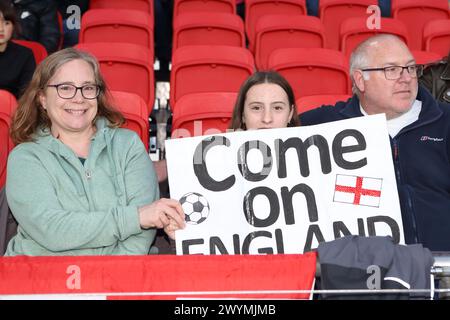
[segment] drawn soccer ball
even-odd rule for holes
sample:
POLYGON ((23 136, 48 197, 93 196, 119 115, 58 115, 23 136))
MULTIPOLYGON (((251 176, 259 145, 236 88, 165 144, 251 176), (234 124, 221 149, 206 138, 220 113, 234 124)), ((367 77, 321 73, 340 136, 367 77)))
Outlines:
POLYGON ((190 192, 181 197, 180 202, 185 213, 185 219, 187 223, 192 224, 199 224, 206 220, 209 214, 209 210, 210 210, 208 202, 204 196, 198 193, 190 192))

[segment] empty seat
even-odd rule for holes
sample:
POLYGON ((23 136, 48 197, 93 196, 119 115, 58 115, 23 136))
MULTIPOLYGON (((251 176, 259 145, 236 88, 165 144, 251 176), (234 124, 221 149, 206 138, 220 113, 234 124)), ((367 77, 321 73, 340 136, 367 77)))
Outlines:
POLYGON ((123 91, 135 93, 141 96, 147 102, 149 114, 154 104, 154 87, 153 52, 146 47, 128 43, 83 43, 76 46, 78 49, 87 51, 94 55, 98 60, 100 64, 101 71, 108 85, 111 90, 123 91))
POLYGON ((336 102, 341 101, 347 101, 352 95, 313 95, 311 96, 307 96, 301 97, 296 100, 297 109, 300 114, 309 110, 317 108, 323 105, 335 105, 336 102))
POLYGON ((225 13, 186 13, 178 16, 174 19, 173 41, 172 50, 174 51, 179 47, 189 45, 227 45, 232 46, 245 47, 245 39, 244 26, 241 18, 235 14, 225 13))
POLYGON ((319 5, 319 15, 325 29, 327 48, 337 50, 339 49, 340 35, 340 27, 342 22, 346 19, 352 17, 363 17, 367 18, 369 16, 366 12, 368 7, 376 2, 372 0, 348 0, 344 1, 340 0, 320 0, 319 5))
POLYGON ((176 102, 185 94, 204 92, 238 92, 239 88, 246 78, 252 74, 254 70, 254 58, 246 48, 227 46, 185 46, 177 49, 173 54, 170 86, 170 103, 172 110, 176 110, 176 102))
POLYGON ((79 43, 96 42, 122 42, 138 44, 153 49, 153 17, 146 12, 142 11, 120 9, 93 9, 87 11, 83 16, 81 22, 81 27, 79 39, 79 43))
POLYGON ((150 13, 153 17, 153 0, 125 0, 127 1, 121 0, 90 0, 89 5, 89 9, 128 9, 144 11, 150 13))
POLYGON ((177 107, 173 114, 172 138, 177 138, 219 133, 226 132, 229 124, 237 97, 237 93, 223 92, 210 92, 206 93, 200 93, 183 95, 177 103, 177 107))
POLYGON ((174 18, 181 14, 187 13, 206 12, 216 12, 229 13, 236 14, 236 5, 235 0, 174 0, 174 4, 173 15, 174 18))
POLYGON ((259 18, 255 30, 256 37, 255 46, 255 61, 256 65, 259 70, 267 69, 269 55, 275 50, 281 48, 310 47, 314 48, 325 47, 325 39, 323 26, 320 20, 316 17, 309 16, 285 15, 266 15, 259 18))
POLYGON ((135 131, 139 135, 148 152, 149 149, 149 117, 147 105, 145 101, 138 95, 133 93, 118 91, 110 91, 111 93, 112 99, 111 103, 125 116, 126 122, 122 127, 135 131))
POLYGON ((357 17, 347 19, 341 24, 340 35, 341 42, 340 49, 346 56, 350 56, 353 50, 362 42, 368 38, 377 34, 392 34, 397 36, 407 44, 408 44, 408 32, 405 25, 400 21, 390 18, 380 18, 380 29, 367 29, 367 18, 361 18, 357 17))
POLYGON ((409 32, 409 46, 414 50, 422 50, 423 33, 425 24, 430 21, 450 18, 448 0, 430 0, 426 1, 420 0, 392 0, 392 14, 393 18, 400 20, 406 25, 409 32))
POLYGON ((323 94, 351 94, 351 85, 348 73, 348 63, 345 55, 341 52, 334 50, 319 48, 290 48, 276 50, 269 56, 269 68, 277 71, 285 77, 291 85, 294 91, 296 99, 305 96, 323 94))
POLYGON ((439 20, 431 21, 426 24, 424 28, 423 38, 424 42, 424 51, 431 51, 439 54, 443 56, 447 56, 450 51, 450 19, 445 19, 443 20, 439 20))
POLYGON ((33 52, 34 57, 35 59, 36 65, 46 58, 48 54, 47 53, 46 49, 41 43, 33 41, 23 40, 14 39, 12 41, 20 45, 30 48, 33 52))
POLYGON ((411 51, 411 52, 417 64, 426 64, 430 63, 435 62, 442 59, 442 56, 436 53, 428 51, 412 50, 411 51))
POLYGON ((258 19, 263 16, 269 14, 278 14, 301 15, 307 15, 305 0, 247 0, 245 4, 245 28, 247 35, 249 43, 250 50, 254 52, 255 38, 255 29, 258 19))
POLYGON ((11 117, 17 106, 17 102, 14 96, 9 92, 5 90, 0 90, 0 189, 4 186, 6 179, 6 171, 7 159, 10 152, 14 146, 12 140, 10 139, 9 132, 11 117))

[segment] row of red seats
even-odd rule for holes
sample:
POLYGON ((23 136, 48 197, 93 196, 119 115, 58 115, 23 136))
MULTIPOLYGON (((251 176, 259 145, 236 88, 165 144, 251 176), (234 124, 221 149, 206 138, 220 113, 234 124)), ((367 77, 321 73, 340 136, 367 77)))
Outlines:
MULTIPOLYGON (((411 46, 414 50, 422 50, 422 44, 418 36, 422 35, 424 25, 430 21, 442 19, 446 19, 449 17, 448 0, 391 0, 391 16, 405 23, 412 41, 411 46)), ((373 6, 375 1, 371 0, 321 0, 319 3, 319 17, 324 25, 329 41, 328 48, 339 49, 339 37, 340 25, 344 19, 351 17, 361 17, 367 15, 368 7, 373 6)), ((306 0, 246 0, 245 29, 252 49, 255 38, 255 30, 258 19, 262 16, 268 14, 306 15, 306 0)), ((180 14, 198 12, 219 12, 236 14, 235 0, 174 0, 174 22, 180 14)))
MULTIPOLYGON (((273 1, 263 0, 249 0, 247 4, 247 16, 245 29, 248 37, 250 50, 255 53, 257 67, 264 68, 271 48, 283 43, 295 47, 308 46, 339 49, 348 54, 353 47, 347 45, 347 37, 359 33, 375 33, 386 32, 396 34, 405 39, 413 50, 434 51, 442 55, 446 54, 450 35, 449 11, 445 6, 447 0, 435 0, 419 7, 411 5, 408 7, 394 6, 396 19, 383 18, 374 30, 368 29, 366 10, 371 1, 363 0, 340 1, 332 0, 321 1, 322 14, 321 19, 304 15, 304 1, 294 0, 273 1), (408 32, 413 25, 415 32, 408 32), (359 18, 350 20, 351 16, 359 18)), ((86 11, 81 22, 80 42, 130 42, 153 48, 153 18, 148 12, 122 9, 95 9, 86 11)), ((205 44, 216 44, 245 46, 244 26, 241 19, 233 13, 217 12, 194 12, 178 14, 174 19, 173 51, 182 45, 205 44)), ((198 2, 183 0, 191 4, 198 2)))
MULTIPOLYGON (((325 29, 319 18, 308 16, 278 15, 265 15, 259 19, 255 29, 255 41, 253 51, 256 65, 258 69, 267 69, 270 54, 278 48, 299 47, 327 48, 326 41, 325 29)), ((183 14, 174 22, 173 53, 180 47, 188 45, 225 45, 245 47, 245 36, 242 21, 235 15, 220 13, 209 14, 203 13, 183 14)), ((410 43, 407 28, 402 21, 389 18, 380 18, 380 29, 367 29, 367 17, 346 18, 340 26, 340 44, 339 48, 347 57, 360 42, 373 35, 383 33, 395 34, 401 38, 408 44, 410 43)), ((446 55, 450 48, 450 19, 432 21, 426 24, 424 31, 424 51, 435 52, 441 57, 446 55)))
MULTIPOLYGON (((411 46, 413 50, 424 50, 421 38, 425 24, 431 21, 449 18, 448 0, 432 0, 428 1, 418 0, 392 0, 392 11, 391 16, 405 24, 411 39, 411 46)), ((320 0, 319 5, 319 18, 323 25, 327 40, 327 48, 339 49, 339 36, 341 23, 346 19, 352 17, 366 17, 372 12, 367 9, 374 4, 374 0, 320 0)), ((256 43, 256 30, 259 19, 266 15, 282 14, 296 17, 307 14, 305 0, 246 0, 245 30, 252 52, 256 43)), ((235 14, 235 0, 176 0, 174 6, 174 26, 178 24, 178 20, 182 14, 190 13, 209 12, 235 14)))

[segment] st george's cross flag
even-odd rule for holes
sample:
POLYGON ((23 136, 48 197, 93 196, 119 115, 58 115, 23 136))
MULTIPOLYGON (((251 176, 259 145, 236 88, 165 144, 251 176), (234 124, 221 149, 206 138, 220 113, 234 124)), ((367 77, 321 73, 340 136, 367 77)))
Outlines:
POLYGON ((333 202, 349 203, 355 205, 369 206, 374 207, 379 207, 382 188, 382 179, 378 178, 367 177, 337 174, 333 202))

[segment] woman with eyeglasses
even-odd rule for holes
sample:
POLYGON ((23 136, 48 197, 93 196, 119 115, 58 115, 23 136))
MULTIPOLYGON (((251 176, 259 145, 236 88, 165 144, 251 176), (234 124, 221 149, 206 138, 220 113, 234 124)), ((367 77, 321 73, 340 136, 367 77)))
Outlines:
POLYGON ((16 145, 8 159, 6 191, 9 206, 18 223, 18 233, 8 244, 6 255, 103 255, 150 254, 157 227, 163 228, 171 238, 176 230, 184 227, 184 213, 178 202, 170 199, 160 199, 156 175, 151 161, 140 138, 133 132, 119 127, 124 121, 122 115, 109 104, 106 85, 100 73, 98 62, 89 54, 69 47, 50 55, 38 66, 29 86, 20 100, 11 124, 11 136, 16 145))

